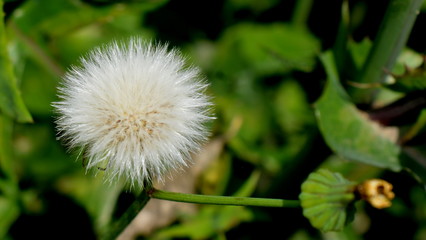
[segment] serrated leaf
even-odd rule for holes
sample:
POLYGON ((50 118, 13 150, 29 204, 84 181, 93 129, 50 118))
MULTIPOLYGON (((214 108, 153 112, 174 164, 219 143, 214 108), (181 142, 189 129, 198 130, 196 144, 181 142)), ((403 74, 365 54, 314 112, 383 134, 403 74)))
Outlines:
POLYGON ((327 143, 336 153, 349 160, 353 160, 384 168, 388 168, 398 172, 402 167, 399 159, 400 147, 390 140, 383 130, 378 124, 371 121, 361 113, 351 101, 348 95, 340 84, 333 57, 330 52, 323 55, 321 58, 327 73, 328 79, 325 89, 321 97, 315 104, 315 110, 320 129, 327 143))

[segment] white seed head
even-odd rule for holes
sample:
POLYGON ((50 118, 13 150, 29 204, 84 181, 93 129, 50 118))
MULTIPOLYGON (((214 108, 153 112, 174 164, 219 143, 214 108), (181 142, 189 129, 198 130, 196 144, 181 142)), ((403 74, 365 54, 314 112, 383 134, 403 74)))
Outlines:
POLYGON ((53 104, 59 115, 57 122, 59 138, 65 139, 70 147, 83 149, 88 168, 106 166, 106 172, 109 180, 124 176, 131 184, 143 187, 144 183, 157 179, 161 180, 166 172, 171 169, 177 169, 187 165, 191 153, 199 149, 200 144, 206 139, 207 133, 204 125, 210 118, 208 111, 210 103, 204 92, 207 85, 201 78, 197 68, 185 65, 185 59, 175 50, 168 51, 166 45, 157 45, 134 38, 127 44, 114 42, 102 48, 97 48, 81 59, 81 67, 73 67, 65 76, 59 91, 60 101, 53 104))

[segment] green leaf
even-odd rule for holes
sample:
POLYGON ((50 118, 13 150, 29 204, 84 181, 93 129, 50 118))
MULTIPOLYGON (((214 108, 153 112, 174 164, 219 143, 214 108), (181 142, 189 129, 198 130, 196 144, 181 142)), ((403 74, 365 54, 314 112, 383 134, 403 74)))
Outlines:
POLYGON ((265 75, 281 73, 286 73, 293 69, 304 71, 311 71, 315 65, 315 58, 320 48, 319 41, 307 31, 299 28, 284 24, 270 24, 266 25, 246 24, 240 24, 228 29, 221 40, 217 54, 219 67, 226 71, 233 72, 239 69, 256 73, 258 75, 265 75))
POLYGON ((392 70, 392 74, 390 74, 389 79, 394 80, 384 86, 397 92, 408 93, 416 91, 426 90, 426 69, 425 60, 422 55, 406 48, 400 56, 399 55, 398 61, 395 66, 392 70))
POLYGON ((277 95, 274 104, 275 110, 277 114, 278 119, 277 120, 279 124, 283 131, 287 134, 307 134, 303 131, 308 127, 312 127, 315 123, 314 115, 313 115, 311 107, 308 102, 306 94, 303 89, 297 81, 291 79, 287 79, 278 87, 277 91, 277 95))
MULTIPOLYGON (((67 0, 60 1, 54 0, 44 0, 42 1, 26 1, 16 10, 12 14, 11 19, 21 31, 30 36, 35 37, 41 33, 46 34, 53 38, 57 38, 70 33, 88 25, 101 25, 108 24, 117 17, 130 14, 134 12, 144 13, 159 7, 164 4, 167 0, 135 2, 124 4, 117 3, 115 4, 109 4, 100 8, 89 4, 67 0)), ((121 26, 125 28, 130 26, 121 26)))
MULTIPOLYGON (((63 36, 89 25, 103 25, 108 24, 116 18, 122 16, 128 16, 134 14, 141 16, 145 13, 153 10, 165 4, 168 0, 134 2, 123 4, 118 3, 114 4, 109 4, 100 8, 85 3, 68 0, 56 1, 58 0, 44 0, 42 1, 26 1, 19 7, 19 11, 15 11, 12 18, 21 31, 31 36, 37 36, 41 33, 46 34, 55 39, 63 36)), ((126 28, 135 27, 131 30, 135 30, 136 26, 129 26, 128 24, 119 27, 126 28)))
POLYGON ((15 175, 13 162, 12 159, 12 144, 11 144, 13 124, 12 120, 6 116, 4 116, 0 115, 0 171, 1 175, 6 175, 8 179, 9 178, 14 179, 15 175))
POLYGON ((235 11, 241 10, 250 9, 256 13, 260 13, 265 10, 274 6, 280 2, 277 0, 232 0, 228 1, 232 4, 229 4, 234 8, 236 8, 235 11))
POLYGON ((363 64, 366 60, 372 44, 370 40, 368 39, 363 39, 361 42, 349 41, 348 46, 350 54, 356 69, 358 71, 361 69, 363 64))
POLYGON ((47 68, 40 67, 40 64, 37 64, 34 60, 30 58, 26 58, 24 63, 25 67, 25 70, 22 75, 22 79, 21 90, 26 94, 22 96, 26 104, 26 106, 33 115, 38 117, 43 116, 50 117, 53 111, 53 106, 52 108, 51 103, 57 101, 58 99, 56 95, 57 93, 56 84, 59 80, 59 76, 55 76, 51 74, 51 72, 47 71, 47 68))
POLYGON ((20 212, 19 208, 15 202, 9 199, 2 196, 0 196, 0 217, 1 215, 0 224, 0 239, 4 239, 10 227, 18 217, 20 212))
POLYGON ((402 167, 399 160, 400 147, 389 139, 379 125, 371 121, 360 111, 356 108, 343 88, 340 84, 332 53, 328 52, 321 57, 322 61, 326 70, 328 78, 326 87, 322 95, 315 105, 315 109, 320 129, 327 143, 336 153, 349 160, 354 160, 380 167, 388 168, 398 172, 402 167))
POLYGON ((274 128, 272 131, 276 132, 280 129, 280 134, 284 136, 283 143, 277 146, 276 162, 279 166, 275 171, 276 174, 285 181, 290 177, 303 163, 302 159, 309 150, 313 139, 318 133, 314 114, 313 113, 312 108, 303 89, 296 80, 287 79, 276 89, 276 96, 274 104, 275 120, 280 128, 274 128))
POLYGON ((421 91, 426 90, 426 71, 422 72, 414 73, 409 73, 403 76, 399 76, 394 79, 396 79, 395 83, 392 84, 387 86, 389 88, 395 91, 399 92, 408 93, 416 91, 421 91))
POLYGON ((384 169, 367 164, 356 161, 351 161, 344 159, 337 155, 333 154, 326 159, 318 168, 323 168, 328 169, 333 172, 338 172, 345 176, 346 178, 351 179, 357 179, 357 181, 360 181, 368 179, 377 178, 383 173, 384 169))
MULTIPOLYGON (((6 34, 3 20, 4 14, 2 10, 0 12, 0 108, 1 112, 13 118, 19 122, 32 122, 32 118, 25 105, 21 97, 21 95, 17 85, 17 81, 14 74, 12 64, 11 64, 7 50, 6 34)), ((3 9, 3 3, 4 2, 0 1, 0 8, 3 9)))
POLYGON ((424 133, 426 130, 426 109, 423 109, 420 113, 420 114, 417 120, 403 136, 402 135, 401 142, 406 142, 412 139, 416 136, 420 134, 420 133, 424 133))
MULTIPOLYGON (((165 4, 168 0, 135 2, 127 3, 113 3, 98 7, 81 2, 69 0, 58 1, 54 0, 45 0, 41 1, 25 1, 9 16, 9 30, 22 46, 22 51, 54 76, 56 82, 63 73, 63 66, 68 66, 72 64, 76 64, 76 60, 83 54, 94 47, 115 40, 127 39, 132 36, 141 35, 148 39, 152 36, 152 30, 140 27, 147 13, 165 4)), ((37 81, 51 82, 51 79, 37 81)), ((34 101, 25 101, 30 104, 34 101)), ((34 71, 44 71, 40 69, 34 71)))
POLYGON ((174 239, 179 238, 202 239, 215 239, 212 237, 223 233, 236 226, 242 221, 250 221, 254 217, 252 212, 248 209, 243 207, 228 206, 216 207, 209 206, 202 208, 199 214, 184 223, 167 228, 160 231, 152 239, 174 239))
POLYGON ((226 97, 220 98, 220 105, 226 112, 226 116, 230 119, 236 115, 240 117, 243 121, 237 135, 229 141, 229 145, 236 154, 242 159, 261 166, 271 174, 275 174, 285 177, 285 173, 294 171, 298 164, 303 164, 300 160, 302 156, 306 153, 311 141, 317 133, 316 121, 310 104, 308 103, 306 95, 299 83, 293 79, 284 79, 280 86, 276 86, 273 93, 259 95, 261 94, 252 94, 252 100, 257 100, 244 104, 237 104, 229 102, 226 97))

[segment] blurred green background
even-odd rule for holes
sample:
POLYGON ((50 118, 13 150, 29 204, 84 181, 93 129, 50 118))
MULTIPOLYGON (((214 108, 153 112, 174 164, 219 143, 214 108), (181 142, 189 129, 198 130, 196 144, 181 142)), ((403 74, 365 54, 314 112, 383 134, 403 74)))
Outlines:
MULTIPOLYGON (((180 190, 208 194, 231 195, 297 199, 301 184, 308 174, 319 167, 324 167, 341 173, 350 180, 359 181, 373 177, 381 177, 393 183, 397 197, 390 209, 378 210, 359 202, 355 221, 341 233, 323 233, 313 228, 303 216, 301 209, 281 209, 203 206, 176 205, 174 210, 162 215, 152 207, 151 230, 135 230, 122 238, 159 239, 377 239, 426 239, 426 198, 424 187, 406 172, 397 173, 339 158, 328 148, 319 131, 312 106, 322 93, 326 76, 318 57, 321 52, 334 48, 341 22, 342 1, 284 0, 244 0, 174 1, 170 0, 132 1, 71 0, 6 0, 4 4, 5 22, 4 36, 6 41, 0 48, 7 52, 24 102, 33 119, 33 123, 13 123, 6 113, 0 120, 1 191, 0 196, 0 239, 97 239, 107 223, 120 216, 135 198, 135 193, 126 189, 119 183, 113 185, 103 184, 102 173, 88 174, 73 152, 69 152, 56 138, 53 109, 51 103, 57 100, 56 89, 65 71, 92 48, 116 40, 125 40, 133 36, 167 43, 172 47, 180 49, 193 65, 199 66, 210 85, 208 93, 213 98, 216 120, 211 123, 212 135, 201 155, 195 159, 194 167, 200 166, 184 177, 176 177, 175 185, 187 181, 180 190)), ((348 26, 350 48, 356 61, 362 62, 377 32, 389 0, 350 0, 349 4, 350 22, 348 26)), ((426 7, 422 7, 408 42, 408 48, 423 55, 426 51, 426 7)), ((345 71, 347 80, 353 80, 352 71, 345 71)))

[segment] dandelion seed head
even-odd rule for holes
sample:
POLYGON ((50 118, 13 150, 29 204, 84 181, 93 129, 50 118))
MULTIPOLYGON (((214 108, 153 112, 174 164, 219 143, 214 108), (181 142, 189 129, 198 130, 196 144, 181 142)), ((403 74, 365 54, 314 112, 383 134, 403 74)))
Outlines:
POLYGON ((207 85, 200 76, 199 69, 186 65, 185 60, 176 50, 167 50, 167 45, 157 45, 134 38, 127 45, 116 42, 94 50, 81 59, 81 66, 72 68, 65 76, 59 91, 61 100, 53 105, 59 114, 57 121, 60 138, 65 139, 71 148, 82 148, 88 160, 87 168, 105 166, 109 181, 118 177, 125 177, 131 184, 140 186, 155 179, 161 180, 167 171, 180 168, 187 165, 191 153, 198 150, 208 133, 204 124, 211 118, 208 111, 211 104, 204 92, 207 85))

